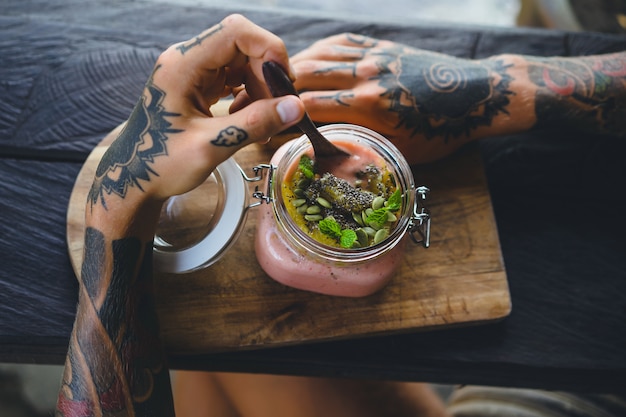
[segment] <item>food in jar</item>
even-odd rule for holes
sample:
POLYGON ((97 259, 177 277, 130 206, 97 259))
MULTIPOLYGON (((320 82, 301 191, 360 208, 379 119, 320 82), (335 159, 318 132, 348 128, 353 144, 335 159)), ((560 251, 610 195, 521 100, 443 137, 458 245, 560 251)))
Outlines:
MULTIPOLYGON (((414 185, 412 173, 404 158, 388 140, 375 132, 360 126, 342 124, 321 126, 320 130, 327 138, 350 154, 349 158, 340 157, 330 162, 325 157, 315 179, 323 179, 328 172, 335 178, 327 176, 319 185, 320 196, 311 191, 307 200, 306 194, 309 184, 300 184, 297 172, 310 163, 301 157, 305 154, 313 160, 313 150, 307 137, 303 136, 281 146, 272 157, 269 165, 273 168, 266 184, 271 197, 270 204, 260 204, 255 245, 256 257, 262 269, 273 279, 285 285, 299 289, 329 295, 351 297, 363 297, 377 292, 387 284, 402 263, 407 233, 415 203, 414 185), (352 207, 357 207, 363 220, 363 211, 383 207, 398 219, 378 229, 380 242, 355 248, 353 235, 351 248, 341 247, 341 237, 320 232, 319 222, 328 217, 327 206, 333 207, 331 200, 338 206, 350 206, 347 222, 353 221, 358 225, 358 216, 352 214, 352 207), (300 207, 304 195, 307 206, 318 206, 305 215, 319 217, 297 220, 291 215, 300 207), (372 193, 364 198, 353 195, 353 188, 372 193), (393 200, 400 199, 401 208, 395 212, 393 200), (308 234, 309 222, 318 223, 308 234), (346 180, 352 188, 344 189, 346 180), (388 227, 389 237, 384 236, 388 227), (335 183, 343 184, 337 188, 335 183)), ((363 224, 353 230, 355 235, 359 228, 371 227, 363 224)), ((333 214, 334 220, 338 222, 339 215, 333 214)))
POLYGON ((290 168, 281 187, 282 196, 290 216, 302 231, 320 243, 345 249, 358 249, 381 243, 392 231, 398 220, 396 214, 400 208, 402 197, 393 175, 386 166, 384 160, 370 149, 347 142, 338 141, 334 144, 350 153, 350 157, 335 158, 335 163, 328 169, 319 170, 311 153, 305 153, 290 168))

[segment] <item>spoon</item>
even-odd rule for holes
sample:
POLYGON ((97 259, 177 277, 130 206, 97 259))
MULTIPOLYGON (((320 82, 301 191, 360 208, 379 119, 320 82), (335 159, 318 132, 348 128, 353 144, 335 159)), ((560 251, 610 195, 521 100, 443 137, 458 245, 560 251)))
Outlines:
MULTIPOLYGON (((321 134, 311 119, 306 111, 301 121, 297 123, 298 128, 308 137, 313 147, 316 159, 339 156, 348 157, 350 155, 333 144, 321 134)), ((298 96, 297 92, 292 82, 282 68, 276 63, 272 61, 268 61, 263 63, 262 69, 265 80, 272 96, 277 97, 288 95, 293 95, 298 96)))

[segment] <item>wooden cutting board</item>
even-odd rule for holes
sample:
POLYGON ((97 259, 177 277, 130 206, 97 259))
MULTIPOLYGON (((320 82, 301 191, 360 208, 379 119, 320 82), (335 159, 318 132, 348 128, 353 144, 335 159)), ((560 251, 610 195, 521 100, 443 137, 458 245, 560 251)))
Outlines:
MULTIPOLYGON (((431 247, 427 249, 409 242, 403 262, 390 284, 375 295, 356 299, 320 295, 286 287, 274 281, 264 273, 256 261, 253 242, 257 222, 255 208, 249 214, 244 228, 234 246, 216 263, 209 268, 182 275, 158 274, 156 280, 157 307, 166 348, 170 354, 190 354, 276 346, 446 327, 489 322, 507 317, 511 309, 510 295, 489 193, 480 156, 476 147, 469 147, 442 161, 414 168, 416 183, 431 188, 428 205, 432 215, 431 247)), ((77 178, 70 199, 67 218, 67 237, 70 256, 74 270, 78 276, 82 259, 84 228, 84 209, 88 190, 100 159, 118 132, 118 128, 105 137, 87 159, 77 178)), ((279 140, 273 138, 273 146, 252 145, 239 151, 234 158, 243 169, 250 173, 253 166, 269 161, 279 140)), ((220 107, 212 109, 215 115, 226 110, 219 102, 220 107)))

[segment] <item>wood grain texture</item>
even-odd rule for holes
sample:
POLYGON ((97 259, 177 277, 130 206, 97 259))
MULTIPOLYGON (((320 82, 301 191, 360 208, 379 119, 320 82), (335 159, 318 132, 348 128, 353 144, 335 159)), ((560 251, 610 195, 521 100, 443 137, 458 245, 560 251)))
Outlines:
POLYGON ((65 163, 61 168, 58 163, 24 160, 0 159, 0 217, 2 222, 0 229, 0 264, 2 268, 2 278, 0 282, 0 341, 6 341, 12 338, 50 336, 64 342, 72 328, 77 298, 77 282, 66 280, 72 270, 68 257, 58 250, 65 248, 66 235, 65 228, 65 218, 71 190, 67 185, 72 184, 82 164, 65 163))
MULTIPOLYGON (((209 268, 183 275, 159 274, 156 283, 158 306, 164 341, 169 354, 186 354, 288 345, 298 343, 402 332, 455 325, 490 322, 508 316, 511 307, 509 291, 488 190, 477 148, 473 147, 443 162, 421 167, 415 170, 416 182, 430 187, 432 191, 428 205, 432 212, 432 236, 429 250, 409 243, 404 260, 392 282, 381 291, 371 296, 357 299, 319 295, 286 287, 274 281, 263 272, 254 256, 254 237, 257 220, 256 213, 250 213, 239 239, 223 258, 209 268)), ((78 175, 68 207, 68 246, 75 271, 79 274, 82 257, 84 227, 83 223, 85 200, 97 165, 110 142, 119 133, 117 128, 95 148, 78 175)), ((249 174, 254 165, 269 162, 273 149, 257 145, 251 145, 239 151, 234 158, 249 174)), ((220 115, 226 107, 222 102, 212 113, 220 115)))

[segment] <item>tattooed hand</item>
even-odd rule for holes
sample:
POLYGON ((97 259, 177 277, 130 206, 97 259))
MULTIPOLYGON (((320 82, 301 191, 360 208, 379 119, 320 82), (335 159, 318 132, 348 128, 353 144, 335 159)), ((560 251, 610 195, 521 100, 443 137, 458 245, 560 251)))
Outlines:
POLYGON ((132 188, 143 191, 146 195, 159 200, 191 190, 201 183, 217 165, 233 154, 239 148, 253 142, 266 140, 273 134, 293 124, 303 116, 303 104, 293 97, 259 100, 226 117, 211 118, 210 106, 244 84, 249 96, 256 98, 269 97, 263 79, 261 64, 267 60, 276 61, 285 68, 289 68, 288 56, 282 41, 274 35, 256 26, 241 16, 233 15, 193 39, 172 46, 160 56, 141 98, 122 133, 103 158, 96 175, 96 180, 90 194, 91 204, 103 203, 111 194, 124 199, 132 188))
POLYGON ((469 60, 417 49, 393 42, 351 34, 341 34, 321 40, 292 58, 292 63, 297 75, 296 85, 308 111, 316 122, 344 122, 362 125, 377 131, 394 142, 411 163, 428 162, 448 155, 467 142, 481 137, 515 133, 559 121, 563 126, 582 119, 587 121, 587 129, 617 132, 615 121, 620 120, 616 97, 624 103, 624 75, 625 61, 624 54, 575 60, 554 58, 533 61, 519 55, 503 55, 481 60, 469 60), (559 112, 550 104, 559 102, 559 112), (601 112, 597 106, 609 110, 601 112), (562 94, 567 92, 573 93, 566 97, 562 94))
POLYGON ((292 62, 297 74, 297 86, 307 109, 316 122, 345 122, 364 125, 384 135, 394 142, 411 163, 425 162, 445 156, 466 142, 472 130, 490 125, 497 114, 506 114, 511 93, 509 89, 510 79, 504 72, 507 66, 501 61, 473 62, 431 52, 414 49, 397 43, 350 34, 343 34, 323 40, 294 56, 292 62))
POLYGON ((168 371, 160 343, 153 297, 152 272, 152 241, 161 205, 166 198, 193 189, 207 178, 214 168, 240 148, 255 141, 262 141, 302 119, 304 106, 295 96, 258 100, 227 116, 212 118, 209 109, 217 100, 244 84, 249 97, 270 97, 262 80, 262 63, 270 59, 289 69, 287 53, 282 40, 235 14, 191 40, 172 46, 161 55, 137 105, 120 134, 104 155, 97 169, 87 204, 84 258, 80 279, 79 301, 56 412, 56 416, 170 416, 174 414, 168 371))

